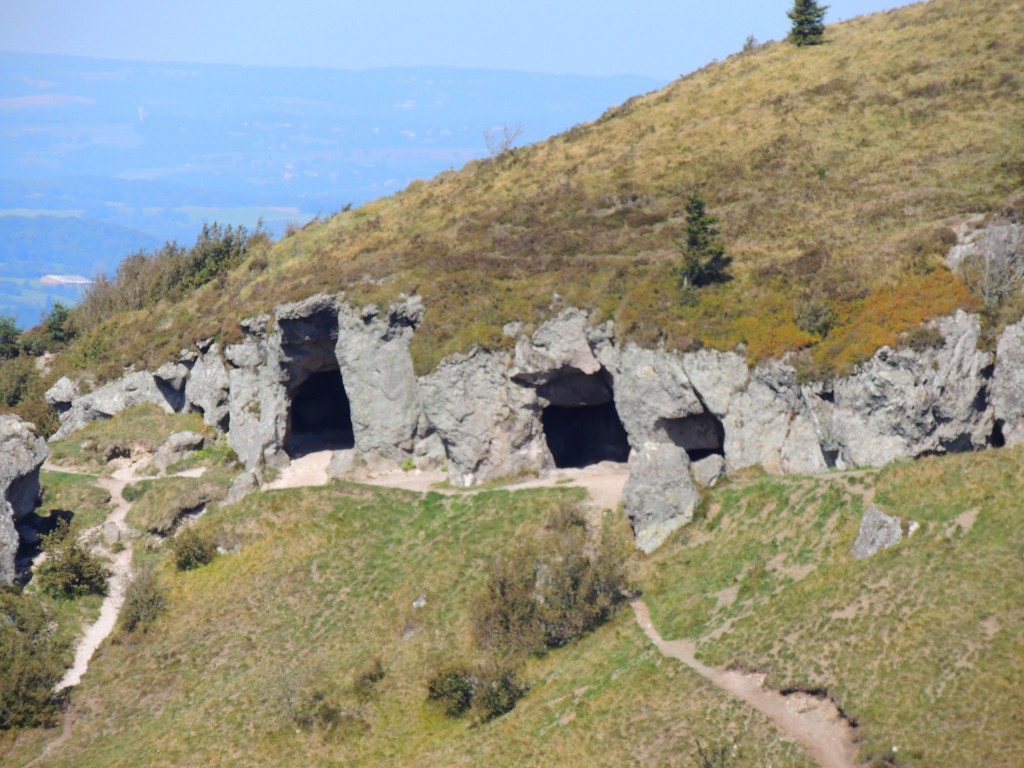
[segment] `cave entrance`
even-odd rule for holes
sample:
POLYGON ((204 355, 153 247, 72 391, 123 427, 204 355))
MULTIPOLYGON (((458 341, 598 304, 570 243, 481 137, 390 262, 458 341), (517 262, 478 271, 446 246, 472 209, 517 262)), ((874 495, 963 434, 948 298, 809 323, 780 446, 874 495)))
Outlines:
POLYGON ((292 393, 286 450, 292 457, 320 450, 338 450, 354 448, 354 437, 349 400, 345 391, 340 369, 335 368, 312 373, 294 388, 292 393))
POLYGON ((595 374, 574 374, 557 379, 538 389, 538 394, 550 404, 542 412, 542 423, 547 444, 557 468, 580 468, 604 461, 627 462, 630 449, 626 432, 615 408, 610 378, 605 372, 595 374))
POLYGON ((664 419, 659 420, 658 425, 672 442, 685 450, 691 462, 695 462, 713 455, 724 456, 724 427, 721 421, 713 414, 705 412, 680 418, 664 419))

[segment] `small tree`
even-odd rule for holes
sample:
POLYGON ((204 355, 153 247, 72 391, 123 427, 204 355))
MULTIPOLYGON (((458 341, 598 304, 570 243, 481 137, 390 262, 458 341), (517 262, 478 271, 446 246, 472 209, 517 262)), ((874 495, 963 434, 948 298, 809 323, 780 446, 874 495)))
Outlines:
POLYGON ((789 36, 789 41, 798 46, 823 44, 825 26, 824 21, 825 14, 829 6, 819 6, 816 0, 794 0, 793 8, 786 13, 792 22, 792 26, 789 36))
POLYGON ((0 316, 0 359, 9 359, 17 357, 20 353, 19 338, 21 334, 21 330, 17 327, 16 319, 12 316, 0 316))
POLYGON ((55 301, 51 310, 44 317, 46 332, 51 342, 55 344, 63 344, 72 340, 75 335, 75 331, 70 322, 70 309, 60 301, 55 301))
POLYGON ((686 215, 687 221, 685 242, 679 244, 683 254, 683 263, 680 269, 679 282, 681 288, 687 290, 729 280, 727 269, 733 259, 724 255, 724 247, 718 237, 717 218, 706 213, 704 201, 698 193, 689 195, 686 205, 686 215))

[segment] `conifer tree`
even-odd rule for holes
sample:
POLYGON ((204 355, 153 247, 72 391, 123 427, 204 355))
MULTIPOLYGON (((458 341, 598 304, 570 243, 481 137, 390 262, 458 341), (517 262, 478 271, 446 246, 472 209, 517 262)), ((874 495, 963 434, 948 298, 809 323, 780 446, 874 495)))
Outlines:
POLYGON ((684 290, 703 286, 718 282, 725 282, 730 279, 726 271, 733 259, 724 255, 724 247, 718 238, 717 218, 706 213, 704 201, 697 192, 688 197, 686 205, 686 215, 687 221, 685 243, 679 244, 683 254, 683 263, 680 269, 679 285, 684 290))
POLYGON ((786 13, 792 22, 792 27, 788 40, 798 46, 823 44, 825 27, 824 20, 825 14, 829 6, 819 6, 816 0, 794 0, 793 8, 786 13))

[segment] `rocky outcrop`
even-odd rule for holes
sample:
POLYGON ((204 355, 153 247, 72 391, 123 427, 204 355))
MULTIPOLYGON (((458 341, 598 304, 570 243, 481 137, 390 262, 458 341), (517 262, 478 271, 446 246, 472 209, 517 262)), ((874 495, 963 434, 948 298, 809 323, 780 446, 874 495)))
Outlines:
POLYGON ((993 431, 1007 446, 1018 445, 1024 443, 1024 320, 1006 328, 999 338, 996 349, 996 360, 991 390, 991 402, 996 426, 993 431))
POLYGON ((225 432, 230 428, 230 384, 227 368, 221 355, 219 345, 211 340, 199 344, 199 352, 196 356, 187 355, 191 365, 184 387, 184 397, 188 410, 201 413, 205 424, 225 432))
POLYGON ((509 357, 500 353, 478 351, 450 358, 432 373, 420 379, 419 384, 425 416, 440 437, 449 461, 449 479, 454 485, 467 486, 497 477, 544 469, 554 465, 544 440, 535 390, 517 384, 509 378, 509 357))
POLYGON ((45 440, 35 434, 31 426, 14 415, 0 415, 0 585, 13 583, 15 575, 15 557, 20 543, 15 523, 35 509, 40 498, 39 470, 49 453, 45 440))
MULTIPOLYGON (((76 396, 74 383, 62 379, 47 397, 64 410, 60 435, 140 401, 157 402, 169 410, 201 411, 206 423, 228 432, 229 442, 254 478, 262 466, 283 466, 300 447, 297 438, 302 429, 317 429, 320 414, 351 423, 335 426, 362 461, 447 463, 451 483, 464 486, 500 477, 633 456, 625 507, 645 548, 653 545, 691 516, 697 487, 713 484, 721 473, 758 465, 772 472, 815 473, 833 467, 878 466, 896 459, 1024 441, 1024 321, 1005 330, 993 355, 981 347, 979 318, 962 312, 936 322, 939 342, 933 349, 881 349, 850 376, 826 382, 801 382, 785 360, 750 367, 741 353, 703 350, 684 354, 617 344, 611 323, 593 324, 586 313, 569 308, 528 335, 518 323, 505 327, 515 344, 511 349, 453 354, 426 376, 415 376, 409 346, 425 311, 417 296, 386 307, 355 308, 336 296, 318 295, 242 322, 243 340, 222 350, 210 339, 153 373, 135 373, 85 396, 76 396)), ((352 452, 341 452, 336 471, 352 463, 352 452)))
POLYGON ((978 348, 980 325, 978 317, 958 311, 954 316, 940 320, 937 325, 945 342, 939 348, 920 351, 884 347, 850 376, 836 380, 825 386, 806 390, 815 415, 820 441, 832 455, 835 466, 880 466, 897 459, 951 451, 969 450, 985 447, 993 431, 993 412, 987 401, 987 387, 993 372, 993 355, 978 348))
MULTIPOLYGON (((170 413, 180 409, 181 404, 178 398, 161 386, 153 373, 135 371, 90 393, 73 399, 68 407, 60 415, 61 426, 50 440, 56 440, 65 437, 93 421, 109 418, 130 407, 144 403, 154 403, 170 413)), ((56 404, 65 404, 68 388, 62 379, 46 393, 47 401, 56 404)))
POLYGON ((338 315, 336 356, 350 404, 355 447, 362 453, 379 455, 399 460, 414 454, 443 459, 443 448, 424 414, 409 347, 414 332, 422 317, 423 307, 418 296, 380 310, 374 305, 358 310, 343 304, 338 315))
POLYGON ((685 450, 671 444, 659 443, 645 443, 630 456, 629 475, 623 491, 623 505, 634 530, 636 546, 647 553, 654 551, 671 534, 690 521, 700 498, 690 474, 690 463, 685 450))
POLYGON ((790 366, 774 361, 753 369, 744 388, 731 394, 726 412, 721 415, 725 433, 724 450, 728 471, 760 465, 771 472, 790 473, 815 473, 825 471, 828 465, 822 452, 810 410, 797 383, 795 370, 790 366))

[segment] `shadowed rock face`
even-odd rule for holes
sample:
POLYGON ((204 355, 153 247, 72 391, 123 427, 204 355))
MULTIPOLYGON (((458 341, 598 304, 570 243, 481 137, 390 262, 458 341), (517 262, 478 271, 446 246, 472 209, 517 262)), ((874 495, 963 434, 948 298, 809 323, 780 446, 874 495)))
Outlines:
POLYGON ((19 545, 19 537, 14 523, 35 509, 40 498, 39 470, 49 453, 45 440, 35 435, 30 426, 14 415, 0 415, 0 585, 13 583, 15 575, 15 558, 19 545))

